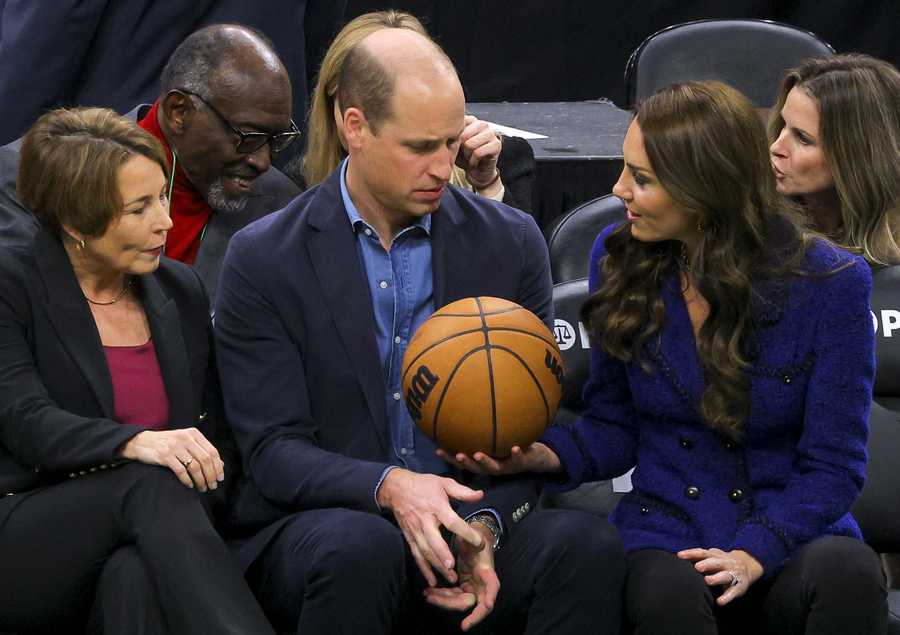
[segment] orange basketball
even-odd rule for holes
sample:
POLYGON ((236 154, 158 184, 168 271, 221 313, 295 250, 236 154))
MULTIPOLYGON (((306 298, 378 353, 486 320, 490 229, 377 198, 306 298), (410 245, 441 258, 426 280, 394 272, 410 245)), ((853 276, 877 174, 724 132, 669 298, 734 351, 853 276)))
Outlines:
POLYGON ((536 440, 553 419, 560 399, 564 369, 555 338, 539 318, 518 304, 492 296, 458 300, 437 311, 423 323, 410 341, 403 360, 403 387, 407 408, 418 427, 442 448, 451 453, 481 451, 496 457, 507 457, 513 445, 524 446, 536 440))

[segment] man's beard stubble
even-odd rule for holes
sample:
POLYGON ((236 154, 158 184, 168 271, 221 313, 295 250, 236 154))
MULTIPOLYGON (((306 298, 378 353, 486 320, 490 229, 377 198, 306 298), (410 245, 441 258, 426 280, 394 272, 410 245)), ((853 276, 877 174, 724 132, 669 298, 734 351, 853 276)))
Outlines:
POLYGON ((226 193, 224 187, 224 179, 219 178, 210 185, 205 198, 210 207, 215 210, 227 213, 235 213, 240 212, 245 208, 248 201, 248 196, 242 196, 238 198, 229 197, 226 193))

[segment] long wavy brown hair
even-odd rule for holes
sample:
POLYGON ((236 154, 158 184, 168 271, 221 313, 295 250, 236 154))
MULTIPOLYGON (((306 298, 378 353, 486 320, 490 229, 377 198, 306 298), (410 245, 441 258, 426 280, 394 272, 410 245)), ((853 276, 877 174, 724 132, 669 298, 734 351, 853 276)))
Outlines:
POLYGON ((719 82, 707 81, 669 85, 648 98, 639 106, 635 119, 643 135, 646 153, 659 182, 675 202, 695 218, 699 238, 688 263, 681 263, 681 242, 670 240, 646 243, 633 238, 627 223, 610 234, 605 243, 607 254, 601 264, 602 284, 582 308, 584 321, 589 324, 594 342, 622 361, 639 361, 648 372, 652 368, 643 349, 660 330, 666 318, 661 286, 678 276, 680 266, 689 269, 693 284, 710 306, 709 315, 698 333, 697 348, 707 382, 698 409, 707 424, 730 438, 740 439, 749 410, 749 337, 754 325, 755 281, 799 268, 810 236, 803 228, 801 216, 778 195, 770 166, 766 131, 751 102, 739 92, 719 82))
POLYGON ((862 54, 845 54, 824 58, 810 58, 789 71, 783 81, 769 124, 770 142, 776 140, 785 125, 781 113, 790 90, 797 86, 814 99, 819 110, 822 147, 828 165, 831 170, 840 206, 840 224, 833 239, 845 248, 861 254, 873 265, 900 265, 900 72, 889 63, 862 54))

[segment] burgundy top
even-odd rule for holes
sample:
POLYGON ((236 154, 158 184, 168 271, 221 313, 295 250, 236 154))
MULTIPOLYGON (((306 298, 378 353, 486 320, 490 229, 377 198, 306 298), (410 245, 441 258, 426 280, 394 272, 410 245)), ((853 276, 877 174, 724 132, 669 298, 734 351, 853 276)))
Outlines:
POLYGON ((121 423, 138 424, 154 430, 169 429, 169 404, 160 368, 153 343, 151 338, 145 344, 134 346, 103 346, 107 361, 113 386, 115 419, 121 423))

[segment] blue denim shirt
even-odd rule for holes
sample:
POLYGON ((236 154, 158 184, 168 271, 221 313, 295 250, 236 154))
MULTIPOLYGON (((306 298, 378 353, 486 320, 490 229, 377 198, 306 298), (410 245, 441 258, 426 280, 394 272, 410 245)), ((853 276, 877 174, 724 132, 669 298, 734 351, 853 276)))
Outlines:
POLYGON ((376 339, 381 361, 393 453, 391 464, 422 473, 445 474, 449 466, 435 454, 436 445, 415 426, 402 398, 401 372, 402 360, 409 341, 418 328, 434 311, 432 270, 431 215, 426 215, 396 235, 391 244, 390 252, 385 251, 374 228, 362 219, 349 195, 346 183, 347 159, 341 166, 341 192, 345 208, 356 237, 357 250, 367 278, 374 314, 376 339))

